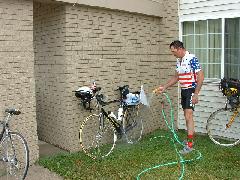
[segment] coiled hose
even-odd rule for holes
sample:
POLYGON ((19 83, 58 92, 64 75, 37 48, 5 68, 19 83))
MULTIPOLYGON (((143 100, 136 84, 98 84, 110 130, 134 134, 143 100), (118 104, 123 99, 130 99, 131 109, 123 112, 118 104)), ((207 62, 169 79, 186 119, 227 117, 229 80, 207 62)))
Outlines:
POLYGON ((174 129, 174 119, 173 108, 172 103, 167 93, 163 93, 163 94, 166 98, 170 106, 170 125, 168 122, 164 109, 164 105, 162 102, 162 113, 165 122, 172 135, 172 137, 166 136, 158 136, 153 138, 153 139, 162 137, 169 138, 171 141, 174 147, 176 153, 179 158, 179 161, 175 161, 162 164, 159 164, 149 168, 144 169, 144 170, 137 175, 137 180, 140 180, 140 176, 141 176, 145 173, 151 170, 165 166, 175 165, 176 164, 180 164, 181 166, 181 172, 179 178, 179 180, 182 180, 184 176, 185 170, 185 163, 190 162, 196 160, 198 160, 202 158, 202 153, 201 155, 200 151, 196 150, 198 155, 196 158, 188 159, 184 159, 184 158, 179 152, 176 145, 176 142, 183 146, 185 146, 185 144, 179 140, 179 138, 177 134, 174 129))

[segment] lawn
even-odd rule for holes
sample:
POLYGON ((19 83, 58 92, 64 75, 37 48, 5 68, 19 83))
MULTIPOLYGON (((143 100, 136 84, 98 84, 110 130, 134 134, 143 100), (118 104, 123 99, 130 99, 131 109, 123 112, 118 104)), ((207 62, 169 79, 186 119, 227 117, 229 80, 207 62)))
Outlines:
MULTIPOLYGON (((214 144, 206 135, 197 135, 194 144, 196 150, 187 155, 183 156, 184 160, 189 162, 184 162, 184 171, 182 170, 183 163, 179 163, 180 159, 172 142, 170 137, 169 131, 162 130, 158 130, 146 136, 137 144, 133 145, 122 143, 124 142, 118 143, 112 154, 101 160, 92 160, 82 152, 65 154, 59 154, 51 157, 41 158, 38 163, 50 170, 55 172, 66 179, 80 180, 81 179, 115 180, 121 179, 125 180, 136 179, 148 180, 161 179, 179 179, 183 174, 183 179, 204 180, 224 179, 235 180, 240 179, 240 145, 230 148, 222 147, 214 144), (199 152, 200 152, 202 156, 199 160, 199 152), (143 171, 147 172, 140 174, 143 171)), ((185 134, 182 130, 178 132, 180 139, 184 139, 185 134)), ((182 146, 175 142, 177 149, 183 148, 182 146)))

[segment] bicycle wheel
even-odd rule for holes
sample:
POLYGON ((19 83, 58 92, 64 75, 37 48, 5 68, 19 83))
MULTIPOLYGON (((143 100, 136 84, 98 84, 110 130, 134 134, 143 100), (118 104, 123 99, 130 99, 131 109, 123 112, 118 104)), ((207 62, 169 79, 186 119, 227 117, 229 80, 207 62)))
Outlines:
POLYGON ((230 127, 228 129, 226 125, 229 124, 230 120, 233 116, 234 115, 234 111, 232 109, 228 108, 222 108, 212 113, 209 118, 207 122, 207 132, 211 140, 216 144, 223 146, 233 146, 239 143, 240 141, 239 137, 240 129, 240 116, 239 112, 236 112, 235 114, 235 118, 230 127))
POLYGON ((1 145, 0 157, 1 159, 0 163, 1 175, 0 174, 1 178, 12 179, 17 179, 22 180, 26 177, 29 165, 29 150, 26 141, 22 135, 16 132, 9 132, 9 135, 6 136, 2 138, 1 145))
POLYGON ((127 106, 127 107, 124 113, 123 122, 123 130, 126 137, 127 142, 131 144, 138 142, 141 139, 143 131, 143 126, 142 117, 140 113, 140 110, 142 105, 140 104, 138 105, 133 105, 127 106))
POLYGON ((83 151, 89 156, 94 159, 96 159, 103 158, 107 156, 112 152, 114 148, 116 143, 117 137, 115 130, 112 125, 101 112, 99 115, 93 114, 86 118, 85 120, 82 124, 80 128, 79 135, 80 144, 82 148, 83 151))

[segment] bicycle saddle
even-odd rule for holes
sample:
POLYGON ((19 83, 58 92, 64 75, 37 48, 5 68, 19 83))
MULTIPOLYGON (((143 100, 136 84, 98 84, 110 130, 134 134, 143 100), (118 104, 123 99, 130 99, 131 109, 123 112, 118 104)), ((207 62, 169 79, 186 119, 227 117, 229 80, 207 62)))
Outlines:
POLYGON ((4 111, 11 114, 17 115, 21 114, 21 111, 17 109, 11 108, 9 108, 4 111))

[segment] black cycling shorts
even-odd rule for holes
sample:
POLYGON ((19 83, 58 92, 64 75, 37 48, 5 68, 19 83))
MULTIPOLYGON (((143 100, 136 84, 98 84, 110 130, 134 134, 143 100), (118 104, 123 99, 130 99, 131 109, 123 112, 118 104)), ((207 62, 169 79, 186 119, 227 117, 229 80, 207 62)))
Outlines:
POLYGON ((196 88, 189 88, 187 89, 182 89, 181 92, 181 104, 183 109, 190 109, 194 110, 194 104, 192 104, 192 97, 194 93, 195 89, 196 88))

